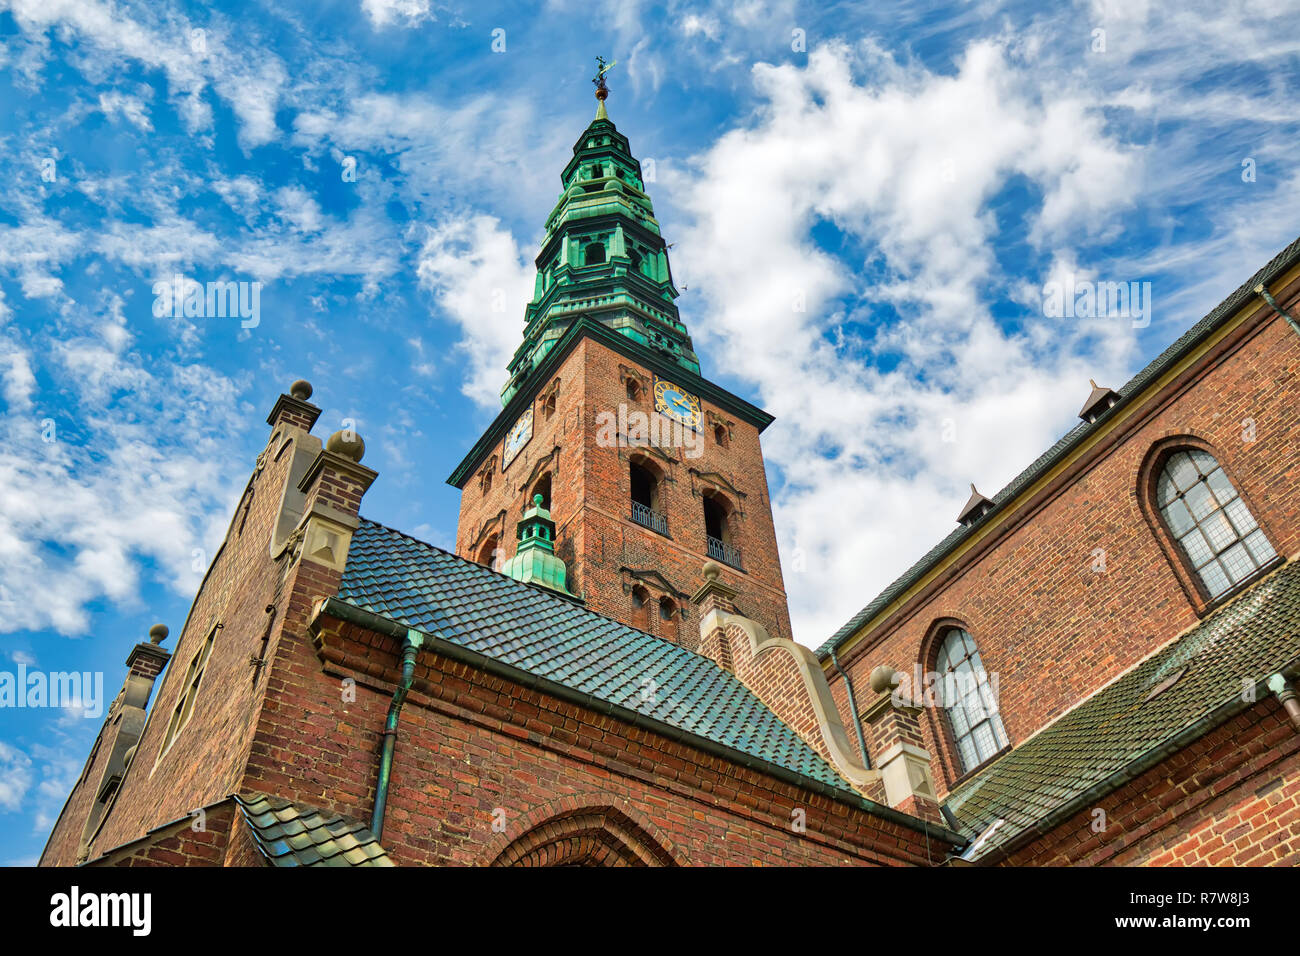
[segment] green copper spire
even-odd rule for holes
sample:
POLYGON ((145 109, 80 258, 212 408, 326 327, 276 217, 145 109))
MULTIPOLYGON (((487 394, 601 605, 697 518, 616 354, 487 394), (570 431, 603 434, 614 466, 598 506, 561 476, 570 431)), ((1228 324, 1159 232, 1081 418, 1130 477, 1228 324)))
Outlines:
POLYGON ((542 507, 543 496, 537 493, 533 499, 533 506, 525 512, 517 526, 518 543, 515 555, 506 562, 501 569, 502 573, 519 581, 542 586, 569 597, 576 597, 567 588, 567 568, 565 562, 554 553, 555 525, 548 510, 542 507))
POLYGON ((561 175, 563 190, 546 223, 546 237, 536 261, 537 271, 534 297, 526 308, 524 342, 512 358, 502 398, 504 405, 577 317, 587 315, 697 374, 700 366, 674 301, 679 294, 672 281, 667 251, 644 184, 641 165, 631 153, 629 142, 609 119, 604 105, 609 92, 604 77, 611 66, 598 58, 599 69, 596 79, 597 115, 573 147, 573 156, 561 175))

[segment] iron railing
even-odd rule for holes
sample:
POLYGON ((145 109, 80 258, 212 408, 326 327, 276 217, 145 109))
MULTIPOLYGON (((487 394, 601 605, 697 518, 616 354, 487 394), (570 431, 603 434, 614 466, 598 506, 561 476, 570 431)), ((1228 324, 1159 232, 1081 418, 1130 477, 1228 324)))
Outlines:
POLYGON ((631 501, 631 516, 634 521, 663 535, 668 536, 668 525, 666 516, 637 501, 631 501))
POLYGON ((742 556, 739 549, 710 535, 706 536, 707 552, 709 557, 741 570, 743 570, 742 556))

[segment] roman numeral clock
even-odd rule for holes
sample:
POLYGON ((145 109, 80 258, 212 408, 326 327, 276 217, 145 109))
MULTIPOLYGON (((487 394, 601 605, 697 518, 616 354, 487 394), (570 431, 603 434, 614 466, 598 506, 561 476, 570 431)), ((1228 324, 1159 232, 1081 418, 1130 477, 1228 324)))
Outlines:
POLYGON ((697 397, 678 386, 656 375, 654 382, 654 393, 655 411, 696 430, 700 430, 702 417, 700 401, 697 397))

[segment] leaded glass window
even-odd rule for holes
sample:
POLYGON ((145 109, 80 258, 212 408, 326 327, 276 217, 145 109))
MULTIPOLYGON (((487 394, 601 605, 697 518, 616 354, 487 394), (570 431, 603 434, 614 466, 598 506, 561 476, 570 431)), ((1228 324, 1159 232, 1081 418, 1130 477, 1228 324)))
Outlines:
POLYGON ((942 676, 942 701, 965 773, 975 769, 1010 744, 1000 717, 996 691, 996 680, 990 682, 973 639, 963 628, 951 628, 947 634, 937 656, 937 670, 942 676))
POLYGON ((1171 454, 1157 481, 1157 504, 1162 518, 1212 599, 1227 593, 1276 557, 1275 551, 1243 500, 1214 457, 1200 449, 1190 449, 1171 454))

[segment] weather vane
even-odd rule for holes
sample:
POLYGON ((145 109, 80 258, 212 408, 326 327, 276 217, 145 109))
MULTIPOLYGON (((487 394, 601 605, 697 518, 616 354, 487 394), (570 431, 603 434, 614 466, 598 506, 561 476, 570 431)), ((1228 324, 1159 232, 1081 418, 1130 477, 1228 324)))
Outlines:
POLYGON ((602 56, 596 56, 598 68, 597 74, 592 81, 596 86, 596 97, 601 101, 605 100, 608 95, 608 90, 605 80, 606 74, 616 65, 616 61, 607 64, 602 56))

